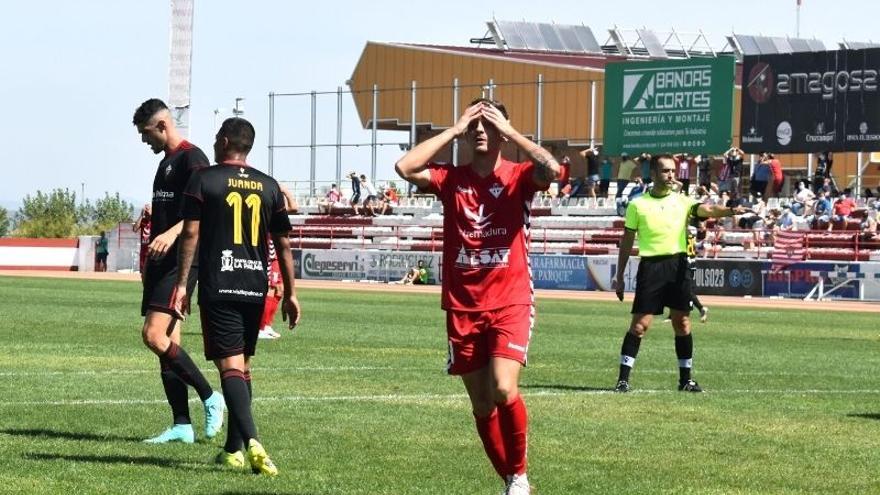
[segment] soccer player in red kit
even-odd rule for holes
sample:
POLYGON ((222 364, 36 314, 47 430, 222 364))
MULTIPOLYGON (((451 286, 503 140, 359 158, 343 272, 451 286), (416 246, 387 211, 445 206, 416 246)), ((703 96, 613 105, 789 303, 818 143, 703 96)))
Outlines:
POLYGON ((561 167, 549 152, 526 138, 511 126, 506 109, 500 102, 479 98, 471 104, 453 127, 413 148, 396 163, 396 170, 402 178, 439 196, 444 208, 444 236, 442 306, 447 315, 448 356, 447 369, 450 374, 461 376, 470 399, 479 435, 493 467, 506 484, 505 495, 527 495, 531 491, 526 474, 527 412, 518 388, 521 367, 525 365, 534 316, 534 296, 528 257, 529 235, 529 207, 535 192, 546 190, 561 174, 561 167), (456 137, 465 135, 473 153, 472 163, 458 167, 429 161, 456 137), (501 157, 501 144, 511 141, 531 158, 531 162, 516 163, 501 157))

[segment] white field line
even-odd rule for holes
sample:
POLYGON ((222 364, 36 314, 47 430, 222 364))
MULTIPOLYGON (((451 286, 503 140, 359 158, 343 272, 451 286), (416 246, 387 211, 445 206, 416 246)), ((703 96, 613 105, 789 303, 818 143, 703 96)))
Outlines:
MULTIPOLYGON (((73 376, 108 375, 157 375, 159 370, 158 367, 146 369, 114 369, 92 370, 58 370, 36 371, 16 371, 0 372, 0 377, 52 376, 68 375, 73 376)), ((283 371, 296 372, 378 371, 431 371, 431 368, 407 368, 364 366, 323 366, 307 367, 277 367, 267 368, 255 367, 251 369, 255 373, 283 371)), ((199 368, 202 373, 216 372, 216 368, 199 368)), ((437 370, 442 370, 442 366, 438 365, 437 370)))
MULTIPOLYGON (((382 366, 323 366, 279 367, 255 367, 251 370, 256 374, 271 372, 364 372, 375 371, 408 372, 422 371, 434 374, 439 373, 446 375, 443 364, 441 364, 435 367, 404 367, 382 366)), ((28 371, 10 371, 0 372, 0 377, 19 378, 17 377, 66 376, 140 375, 158 375, 158 368, 139 369, 63 370, 28 371)), ((700 375, 751 376, 798 377, 813 377, 816 373, 810 372, 744 371, 734 370, 711 369, 698 371, 700 375)), ((536 366, 535 370, 546 371, 562 371, 572 373, 600 373, 611 372, 613 368, 598 368, 574 367, 568 368, 555 366, 545 367, 536 366)), ((674 368, 638 368, 638 374, 669 374, 674 372, 674 368)), ((848 374, 833 374, 823 373, 824 377, 852 377, 848 374)), ((215 368, 204 367, 199 370, 204 374, 216 372, 215 368)))
MULTIPOLYGON (((321 402, 371 402, 427 404, 431 403, 467 401, 467 394, 395 394, 308 396, 302 395, 255 397, 253 401, 260 402, 308 403, 321 402)), ((49 406, 79 406, 140 405, 167 404, 165 399, 71 399, 54 401, 0 401, 0 406, 18 407, 49 406)), ((810 389, 732 389, 728 390, 713 390, 706 393, 712 395, 753 395, 766 394, 789 395, 827 395, 880 394, 880 389, 836 390, 810 389)), ((524 394, 527 399, 605 395, 616 394, 610 390, 601 390, 531 391, 524 394)), ((670 394, 679 394, 675 389, 639 389, 628 393, 627 395, 670 394)), ((197 403, 199 399, 190 399, 190 403, 197 403)))

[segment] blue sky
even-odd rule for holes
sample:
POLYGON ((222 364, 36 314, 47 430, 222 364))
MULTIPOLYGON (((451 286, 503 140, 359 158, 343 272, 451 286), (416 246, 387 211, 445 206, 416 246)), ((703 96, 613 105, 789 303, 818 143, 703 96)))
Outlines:
MULTIPOLYGON (((192 141, 210 153, 215 108, 225 118, 236 97, 245 97, 245 116, 257 126, 257 140, 250 162, 263 170, 267 161, 268 93, 334 90, 350 77, 367 40, 467 45, 469 38, 483 36, 489 18, 587 24, 603 42, 609 26, 646 27, 658 31, 703 29, 717 45, 732 30, 744 34, 795 35, 795 0, 686 1, 562 1, 542 2, 511 0, 505 2, 329 1, 324 2, 196 0, 192 90, 192 141)), ((143 145, 130 122, 134 107, 149 97, 167 98, 170 1, 84 0, 80 2, 32 0, 5 4, 0 43, 4 48, 0 92, 3 96, 0 132, 9 138, 7 164, 0 186, 0 205, 16 208, 24 195, 65 186, 92 199, 110 191, 139 203, 148 200, 158 157, 143 145)), ((804 0, 801 18, 801 36, 819 38, 830 48, 842 39, 879 40, 874 21, 880 17, 880 2, 873 0, 804 0)), ((292 98, 279 103, 276 143, 305 144, 309 140, 308 99, 292 98)), ((308 179, 308 151, 276 153, 276 176, 281 180, 308 179)), ((319 100, 319 142, 335 139, 335 96, 319 100)), ((345 99, 345 142, 367 142, 370 134, 360 130, 349 95, 345 99)), ((346 150, 343 168, 369 171, 369 149, 346 150)), ((393 164, 400 150, 384 149, 379 155, 378 179, 393 178, 393 164)), ((318 180, 331 180, 335 174, 335 152, 329 149, 319 155, 318 180)), ((406 142, 406 134, 389 133, 380 140, 406 142)))

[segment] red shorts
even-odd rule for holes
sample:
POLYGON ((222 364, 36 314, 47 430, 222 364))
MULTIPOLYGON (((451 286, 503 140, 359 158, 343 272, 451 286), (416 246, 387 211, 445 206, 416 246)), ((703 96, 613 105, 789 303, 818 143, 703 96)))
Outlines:
POLYGON ((512 305, 493 310, 480 312, 474 312, 447 310, 448 353, 447 372, 452 375, 463 375, 487 366, 491 357, 502 357, 517 361, 523 365, 527 364, 527 355, 534 319, 534 305, 512 305))

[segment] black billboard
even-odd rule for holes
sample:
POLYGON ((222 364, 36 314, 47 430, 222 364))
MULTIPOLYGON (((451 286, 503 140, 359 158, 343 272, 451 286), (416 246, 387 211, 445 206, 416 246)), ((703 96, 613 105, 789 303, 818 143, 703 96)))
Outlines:
POLYGON ((752 260, 736 260, 696 259, 696 272, 694 276, 695 291, 697 295, 704 295, 745 296, 745 295, 762 296, 762 269, 766 267, 766 262, 760 262, 752 260))
POLYGON ((744 57, 741 106, 741 148, 748 153, 764 152, 791 153, 829 151, 880 151, 880 47, 861 50, 846 50, 744 57))

